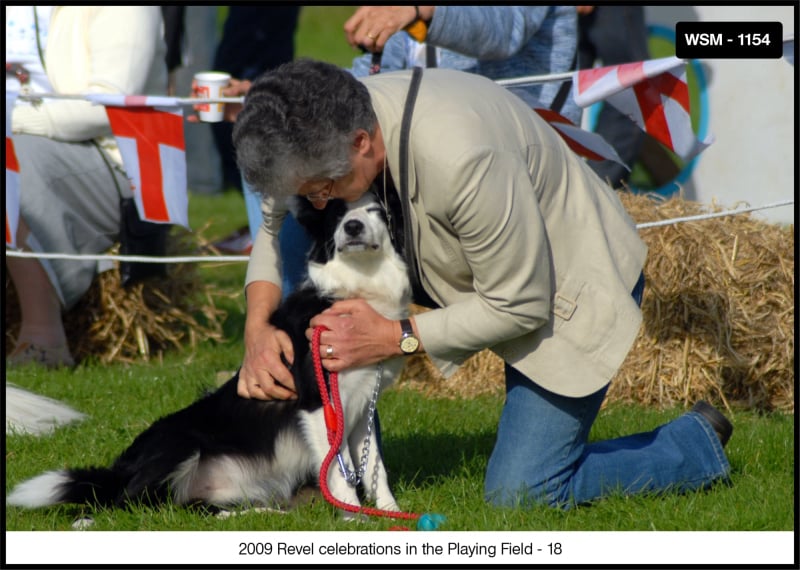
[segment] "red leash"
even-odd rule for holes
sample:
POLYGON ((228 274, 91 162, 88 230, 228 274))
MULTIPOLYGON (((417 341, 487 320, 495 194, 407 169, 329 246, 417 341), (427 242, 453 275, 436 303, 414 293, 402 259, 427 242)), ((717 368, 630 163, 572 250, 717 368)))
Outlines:
POLYGON ((338 372, 330 372, 330 390, 333 401, 329 398, 321 360, 320 345, 320 336, 325 327, 316 327, 312 339, 312 354, 315 371, 323 404, 323 411, 328 434, 328 440, 331 446, 322 464, 319 477, 320 487, 323 495, 328 502, 336 507, 349 512, 399 519, 414 520, 421 519, 419 514, 406 512, 385 510, 348 504, 334 497, 328 488, 327 477, 331 463, 341 447, 344 431, 344 419, 338 385, 338 372))

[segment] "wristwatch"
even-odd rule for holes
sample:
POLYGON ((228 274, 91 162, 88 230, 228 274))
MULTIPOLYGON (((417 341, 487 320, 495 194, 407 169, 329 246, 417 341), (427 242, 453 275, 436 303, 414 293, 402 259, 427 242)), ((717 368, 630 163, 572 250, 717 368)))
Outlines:
POLYGON ((412 354, 416 352, 420 345, 419 339, 415 335, 411 323, 409 319, 402 319, 400 322, 402 333, 399 343, 400 348, 404 354, 412 354))

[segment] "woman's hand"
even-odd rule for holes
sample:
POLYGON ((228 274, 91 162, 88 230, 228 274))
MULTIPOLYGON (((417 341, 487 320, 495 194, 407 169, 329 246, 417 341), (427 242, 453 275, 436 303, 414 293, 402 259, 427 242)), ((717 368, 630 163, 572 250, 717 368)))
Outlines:
POLYGON ((362 47, 371 52, 382 52, 385 44, 389 37, 415 21, 416 13, 414 6, 362 6, 344 23, 344 30, 348 43, 355 48, 362 47))
POLYGON ((321 326, 327 328, 320 334, 320 349, 323 367, 330 371, 339 371, 356 366, 371 364, 402 353, 398 346, 401 333, 399 322, 388 319, 379 314, 362 298, 335 302, 331 307, 313 318, 305 335, 311 341, 315 327, 321 326), (328 356, 328 346, 332 347, 332 355, 328 356))
POLYGON ((241 397, 268 400, 276 400, 297 399, 293 377, 286 364, 291 365, 294 361, 294 349, 290 338, 285 332, 269 324, 245 327, 245 355, 239 373, 237 392, 241 397))

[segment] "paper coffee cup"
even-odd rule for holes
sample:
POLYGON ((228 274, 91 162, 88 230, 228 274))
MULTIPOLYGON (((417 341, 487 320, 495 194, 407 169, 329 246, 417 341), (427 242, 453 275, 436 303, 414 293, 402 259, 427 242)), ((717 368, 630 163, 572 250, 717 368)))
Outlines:
MULTIPOLYGON (((196 84, 195 96, 204 99, 213 99, 222 98, 221 90, 228 85, 231 78, 230 74, 224 72, 210 71, 196 73, 194 77, 196 84)), ((225 103, 204 103, 196 106, 200 120, 206 122, 219 122, 223 120, 224 107, 225 103)))

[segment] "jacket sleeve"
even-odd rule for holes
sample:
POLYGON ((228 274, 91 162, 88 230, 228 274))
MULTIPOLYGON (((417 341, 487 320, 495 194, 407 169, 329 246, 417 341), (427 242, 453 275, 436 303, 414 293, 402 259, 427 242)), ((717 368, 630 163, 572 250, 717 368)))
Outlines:
MULTIPOLYGON (((461 295, 461 300, 440 309, 415 316, 419 332, 427 352, 440 359, 459 362, 475 352, 537 329, 549 320, 551 301, 551 260, 543 220, 525 163, 517 154, 485 148, 474 149, 470 156, 462 156, 451 165, 433 164, 421 167, 433 170, 441 180, 431 180, 431 187, 455 189, 439 205, 448 209, 447 218, 452 229, 456 233, 472 277, 472 291, 461 295)), ((426 198, 426 205, 437 203, 426 198)))
MULTIPOLYGON (((163 33, 159 6, 113 6, 109 7, 80 7, 87 12, 67 23, 67 29, 59 29, 59 20, 64 14, 54 15, 46 58, 48 74, 54 87, 65 94, 64 79, 68 82, 73 66, 88 66, 75 74, 86 75, 87 81, 68 94, 86 93, 156 94, 143 93, 155 58, 163 55, 163 33), (79 51, 85 53, 84 61, 68 61, 57 51, 62 42, 70 43, 83 42, 86 46, 79 51), (86 30, 85 37, 74 37, 84 33, 84 27, 77 22, 81 17, 86 30)), ((80 100, 60 100, 37 106, 16 107, 13 112, 12 132, 39 135, 65 141, 83 141, 112 134, 104 107, 80 100)), ((61 10, 74 10, 78 7, 68 7, 61 10)))
POLYGON ((253 281, 268 281, 280 286, 282 282, 282 263, 280 253, 279 237, 280 229, 285 218, 287 210, 284 206, 276 205, 276 200, 271 197, 262 198, 261 205, 263 220, 255 239, 248 263, 245 281, 245 288, 253 281))
POLYGON ((483 60, 503 59, 513 56, 523 48, 537 32, 552 7, 546 6, 443 6, 437 6, 429 28, 426 42, 483 60))

